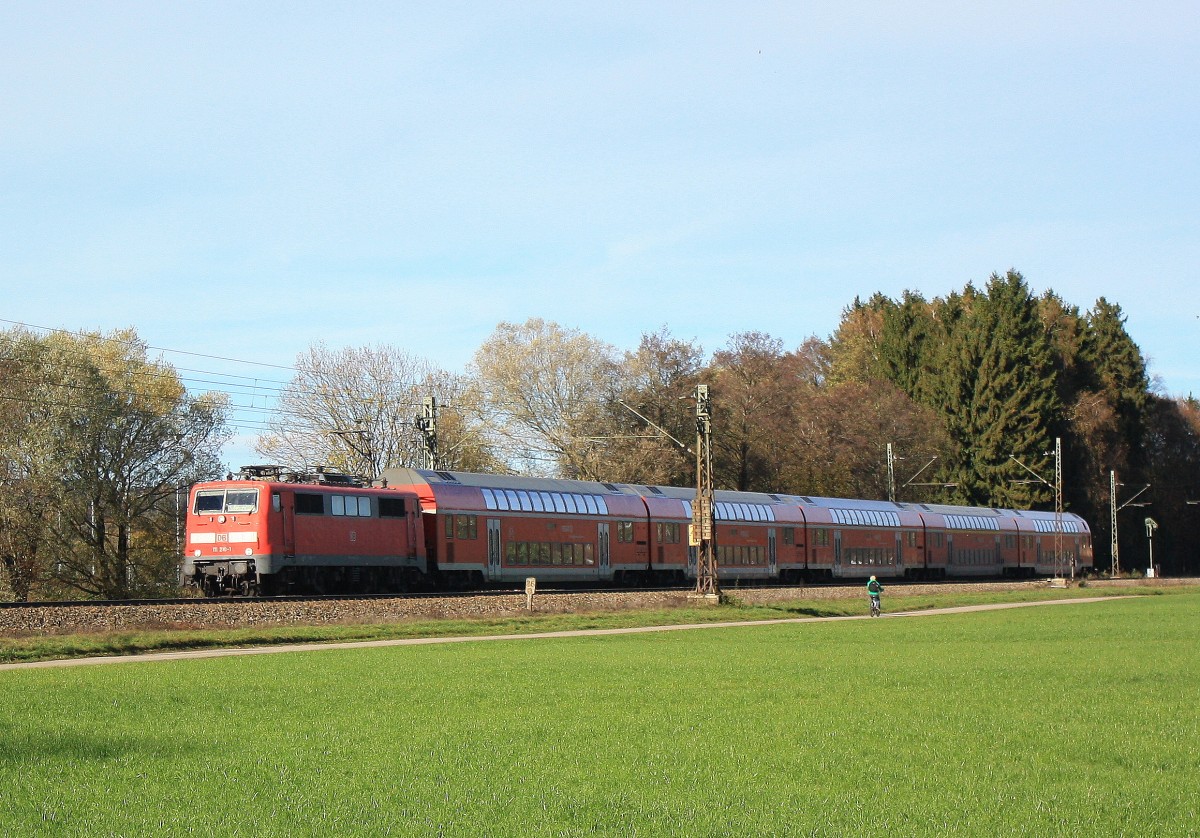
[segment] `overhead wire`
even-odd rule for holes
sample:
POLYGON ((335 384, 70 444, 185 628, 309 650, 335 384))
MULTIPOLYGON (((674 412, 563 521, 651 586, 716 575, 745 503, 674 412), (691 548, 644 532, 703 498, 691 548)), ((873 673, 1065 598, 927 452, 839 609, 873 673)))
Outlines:
MULTIPOLYGON (((206 393, 227 396, 224 406, 227 411, 226 425, 231 431, 282 434, 307 432, 312 428, 294 411, 278 403, 284 396, 305 397, 329 397, 329 393, 300 386, 296 382, 190 367, 177 367, 164 360, 159 362, 148 360, 145 367, 131 371, 133 375, 151 380, 157 378, 178 381, 193 399, 206 393), (265 402, 261 407, 253 402, 259 397, 265 402), (249 405, 237 400, 247 397, 251 400, 249 405), (193 375, 180 375, 182 371, 193 375)), ((304 371, 290 366, 150 345, 140 340, 127 340, 97 332, 75 331, 0 318, 0 322, 33 332, 64 334, 84 338, 96 338, 128 347, 288 371, 301 375, 304 371)), ((81 346, 72 346, 68 349, 79 353, 81 362, 68 366, 78 369, 92 368, 108 374, 124 372, 118 365, 99 362, 81 346)), ((378 395, 349 392, 333 394, 342 399, 370 403, 378 400, 378 395)), ((419 409, 420 403, 411 396, 389 399, 393 404, 419 409)), ((122 397, 157 398, 153 394, 109 390, 122 397)), ((422 382, 414 380, 399 383, 400 388, 413 392, 421 388, 422 382)), ((79 391, 97 393, 96 389, 83 385, 63 382, 63 386, 79 391)), ((17 344, 17 337, 11 333, 0 333, 9 350, 17 344)), ((47 404, 44 400, 7 396, 3 400, 47 404)), ((440 402, 439 410, 457 410, 458 406, 450 402, 440 402)), ((42 384, 41 380, 8 377, 12 380, 30 384, 42 384)), ((16 361, 16 357, 0 355, 0 360, 16 361)), ((64 403, 50 403, 62 407, 69 406, 64 403)))

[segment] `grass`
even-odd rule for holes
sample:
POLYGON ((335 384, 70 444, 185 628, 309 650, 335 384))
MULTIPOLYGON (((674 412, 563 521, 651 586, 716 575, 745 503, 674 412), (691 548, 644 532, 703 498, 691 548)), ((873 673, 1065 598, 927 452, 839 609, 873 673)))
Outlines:
POLYGON ((1190 835, 1200 812, 1200 654, 1200 592, 933 618, 774 625, 713 631, 392 648, 0 673, 0 825, 8 835, 749 835, 1190 835))
MULTIPOLYGON (((740 602, 735 588, 724 606, 710 607, 565 614, 533 614, 529 616, 462 620, 407 620, 393 623, 267 626, 196 629, 163 628, 70 634, 0 637, 0 664, 95 656, 129 655, 149 652, 307 643, 398 639, 420 637, 475 636, 654 625, 862 615, 867 614, 866 596, 849 599, 797 600, 766 605, 750 605, 740 602)), ((1032 589, 1023 591, 908 595, 885 594, 885 611, 913 611, 960 605, 1035 601, 1076 597, 1174 594, 1193 589, 1173 588, 1109 588, 1032 589)))

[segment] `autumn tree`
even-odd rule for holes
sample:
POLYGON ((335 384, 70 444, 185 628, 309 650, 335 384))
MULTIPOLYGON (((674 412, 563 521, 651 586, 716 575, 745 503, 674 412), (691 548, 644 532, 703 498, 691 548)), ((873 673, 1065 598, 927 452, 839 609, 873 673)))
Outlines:
POLYGON ((718 486, 747 491, 775 491, 779 489, 781 469, 786 459, 788 440, 795 424, 798 406, 815 383, 805 375, 812 370, 804 356, 784 350, 783 341, 760 332, 748 332, 732 335, 727 345, 715 353, 704 377, 710 382, 713 408, 715 478, 718 486))
POLYGON ((704 361, 702 349, 693 342, 674 338, 665 328, 657 332, 643 334, 636 350, 627 352, 615 371, 613 386, 593 428, 605 464, 602 470, 605 480, 650 485, 688 485, 694 482, 694 457, 686 448, 693 445, 695 436, 695 404, 691 397, 704 361))
POLYGON ((607 479, 604 446, 597 441, 597 429, 610 395, 617 390, 614 381, 618 366, 616 348, 585 333, 536 318, 522 324, 502 323, 475 353, 473 368, 482 395, 480 419, 494 437, 500 455, 515 471, 582 479, 607 479))
POLYGON ((148 357, 146 345, 130 330, 105 335, 56 333, 40 338, 24 338, 20 370, 27 417, 20 427, 6 430, 5 471, 24 478, 27 502, 53 503, 52 514, 25 518, 24 545, 31 550, 36 546, 41 575, 60 585, 88 594, 117 599, 164 590, 173 584, 176 564, 177 492, 191 483, 214 476, 219 470, 218 451, 225 438, 223 397, 190 395, 171 366, 148 357))
POLYGON ((15 330, 0 335, 0 383, 4 392, 0 399, 0 484, 5 489, 0 494, 0 566, 8 590, 16 601, 27 601, 33 589, 48 578, 52 520, 59 503, 58 494, 63 488, 49 442, 53 430, 49 423, 51 412, 41 374, 47 349, 46 344, 27 331, 15 330))

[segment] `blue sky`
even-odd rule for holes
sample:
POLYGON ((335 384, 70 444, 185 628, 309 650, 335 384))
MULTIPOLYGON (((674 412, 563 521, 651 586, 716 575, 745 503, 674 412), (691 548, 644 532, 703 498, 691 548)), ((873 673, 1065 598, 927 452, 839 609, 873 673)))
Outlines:
MULTIPOLYGON (((1085 311, 1101 295, 1118 304, 1166 394, 1200 394, 1200 304, 1195 291, 1200 255, 1200 13, 1188 2, 936 2, 644 3, 83 3, 6 1, 0 7, 0 275, 5 320, 69 329, 135 328, 154 347, 288 366, 310 345, 392 344, 459 371, 500 320, 551 319, 626 348, 660 326, 715 350, 735 331, 763 330, 796 347, 809 335, 828 336, 853 297, 915 289, 933 298, 1015 266, 1038 292, 1050 287, 1085 311)), ((167 354, 180 367, 282 380, 286 370, 167 354)))

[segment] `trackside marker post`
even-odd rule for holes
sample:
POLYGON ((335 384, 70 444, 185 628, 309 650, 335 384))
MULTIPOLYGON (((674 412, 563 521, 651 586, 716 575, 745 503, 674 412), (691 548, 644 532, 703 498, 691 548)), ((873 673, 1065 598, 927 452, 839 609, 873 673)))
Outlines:
POLYGON ((525 581, 525 588, 526 604, 527 610, 532 611, 533 609, 533 602, 536 591, 536 577, 527 577, 525 581))

